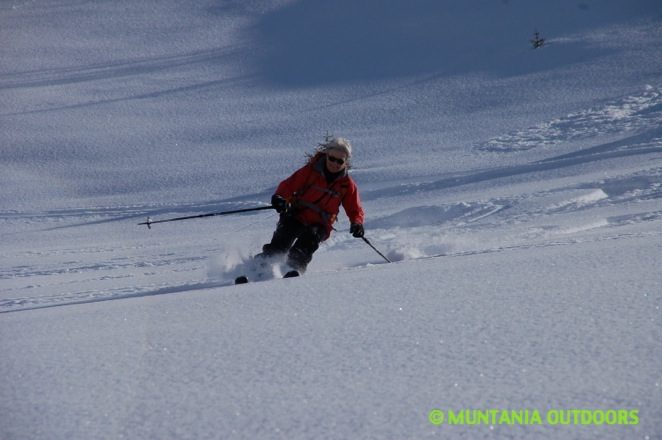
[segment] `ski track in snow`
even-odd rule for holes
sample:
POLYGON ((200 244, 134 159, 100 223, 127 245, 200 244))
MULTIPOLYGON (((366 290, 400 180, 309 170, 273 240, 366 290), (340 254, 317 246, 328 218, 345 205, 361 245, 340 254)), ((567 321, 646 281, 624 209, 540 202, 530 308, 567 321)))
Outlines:
MULTIPOLYGON (((650 203, 662 198, 662 166, 629 174, 577 185, 480 201, 466 201, 435 206, 416 206, 369 221, 367 225, 373 238, 393 261, 441 257, 457 257, 536 247, 557 246, 596 240, 627 238, 629 233, 618 234, 619 227, 662 220, 662 210, 650 208, 650 203), (596 237, 571 237, 592 230, 604 231, 596 237), (621 206, 627 206, 631 213, 611 213, 621 206)), ((0 312, 7 312, 185 292, 231 285, 234 277, 252 271, 240 257, 229 264, 218 262, 220 247, 210 247, 200 255, 183 255, 176 252, 154 253, 147 247, 128 248, 107 246, 27 251, 25 255, 53 260, 51 264, 6 266, 0 270, 0 280, 11 281, 11 286, 1 289, 0 312), (155 282, 164 271, 180 273, 189 278, 178 286, 155 282), (105 282, 120 283, 128 286, 121 288, 75 290, 76 285, 105 282), (60 294, 20 295, 33 290, 44 292, 50 289, 67 291, 60 294), (91 259, 97 260, 96 264, 80 264, 91 259), (121 256, 124 251, 135 255, 121 256)), ((1 215, 6 220, 19 220, 40 224, 69 219, 60 228, 82 228, 107 222, 127 222, 126 213, 136 210, 142 215, 147 209, 132 207, 105 211, 76 210, 51 213, 11 213, 1 215)), ((356 251, 356 242, 337 232, 318 252, 318 256, 325 253, 356 251)), ((334 270, 345 270, 366 265, 357 262, 334 270)), ((326 270, 313 264, 311 272, 326 270)))
MULTIPOLYGON (((75 292, 60 295, 14 298, 0 299, 0 313, 6 313, 56 307, 77 305, 116 300, 189 292, 235 285, 231 279, 237 274, 245 274, 245 270, 233 270, 227 274, 223 274, 225 280, 217 281, 211 280, 197 283, 193 282, 181 285, 133 287, 121 289, 75 292)), ((658 233, 625 233, 613 235, 602 235, 596 238, 584 238, 560 239, 544 242, 490 248, 468 251, 460 251, 429 255, 422 254, 417 250, 405 249, 404 253, 400 250, 390 250, 389 257, 395 263, 405 260, 418 260, 436 258, 466 257, 474 255, 488 254, 519 250, 572 245, 610 240, 625 240, 640 237, 648 237, 661 236, 662 232, 658 233)), ((572 234, 599 227, 608 226, 608 222, 599 222, 594 225, 579 226, 560 232, 560 234, 572 234)), ((267 276, 251 282, 277 281, 278 276, 275 272, 273 276, 267 276)), ((97 281, 130 277, 130 275, 121 276, 98 277, 97 281)), ((373 263, 359 266, 359 268, 385 263, 373 263)), ((655 218, 662 219, 662 210, 655 218)), ((340 270, 351 270, 351 268, 345 268, 340 270)), ((205 256, 199 260, 207 260, 205 256)), ((651 217, 644 220, 653 220, 651 217)))
MULTIPOLYGON (((607 135, 627 133, 639 133, 649 131, 656 132, 656 137, 649 142, 659 147, 662 136, 660 129, 662 125, 662 90, 649 85, 641 94, 628 96, 605 103, 604 106, 583 111, 572 113, 564 117, 540 124, 530 128, 491 139, 477 146, 477 150, 497 152, 513 152, 522 151, 538 148, 548 148, 563 143, 568 143, 607 135)), ((621 149, 641 148, 646 145, 624 145, 621 149)))

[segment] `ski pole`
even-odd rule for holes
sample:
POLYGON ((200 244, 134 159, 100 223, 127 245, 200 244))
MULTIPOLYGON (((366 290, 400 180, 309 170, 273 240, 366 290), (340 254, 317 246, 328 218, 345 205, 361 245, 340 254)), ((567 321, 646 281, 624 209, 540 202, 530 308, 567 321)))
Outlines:
POLYGON ((392 261, 388 258, 375 247, 367 238, 363 237, 361 237, 366 244, 367 244, 388 263, 392 263, 392 261))
POLYGON ((216 212, 197 215, 187 216, 153 221, 149 216, 145 222, 138 223, 138 225, 146 225, 150 230, 152 224, 177 221, 191 219, 225 215, 270 209, 274 209, 272 205, 264 206, 252 208, 240 209, 228 211, 220 212, 216 212))

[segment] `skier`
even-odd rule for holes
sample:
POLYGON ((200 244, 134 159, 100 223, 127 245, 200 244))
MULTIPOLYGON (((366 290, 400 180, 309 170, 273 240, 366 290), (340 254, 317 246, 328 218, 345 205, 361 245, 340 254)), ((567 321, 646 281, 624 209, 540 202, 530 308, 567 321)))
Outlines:
POLYGON ((341 204, 351 223, 350 232, 356 239, 364 236, 364 214, 356 184, 348 174, 353 148, 348 140, 340 137, 331 137, 318 147, 305 165, 279 184, 271 200, 272 205, 280 215, 278 223, 270 243, 264 245, 261 253, 256 257, 269 257, 287 254, 287 263, 293 270, 287 276, 295 276, 305 271, 320 243, 329 238, 341 204))

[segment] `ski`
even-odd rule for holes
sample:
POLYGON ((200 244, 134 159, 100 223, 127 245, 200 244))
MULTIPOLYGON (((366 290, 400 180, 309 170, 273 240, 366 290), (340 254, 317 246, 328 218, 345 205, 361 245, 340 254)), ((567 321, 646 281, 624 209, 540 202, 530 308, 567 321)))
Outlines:
MULTIPOLYGON (((285 278, 290 278, 297 277, 301 276, 299 272, 295 270, 291 270, 286 273, 286 274, 282 276, 283 280, 285 278)), ((235 284, 245 284, 249 282, 248 276, 242 275, 235 278, 235 284)))

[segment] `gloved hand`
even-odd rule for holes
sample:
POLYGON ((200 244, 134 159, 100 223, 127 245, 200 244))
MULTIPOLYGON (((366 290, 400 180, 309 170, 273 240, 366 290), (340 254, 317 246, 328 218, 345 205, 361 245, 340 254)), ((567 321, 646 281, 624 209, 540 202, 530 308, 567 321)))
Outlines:
POLYGON ((362 238, 364 235, 364 228, 362 224, 357 223, 353 223, 350 227, 350 232, 354 237, 358 238, 362 238))
POLYGON ((271 199, 271 203, 274 209, 279 213, 285 213, 289 210, 290 206, 290 205, 282 196, 275 194, 274 194, 271 199))

